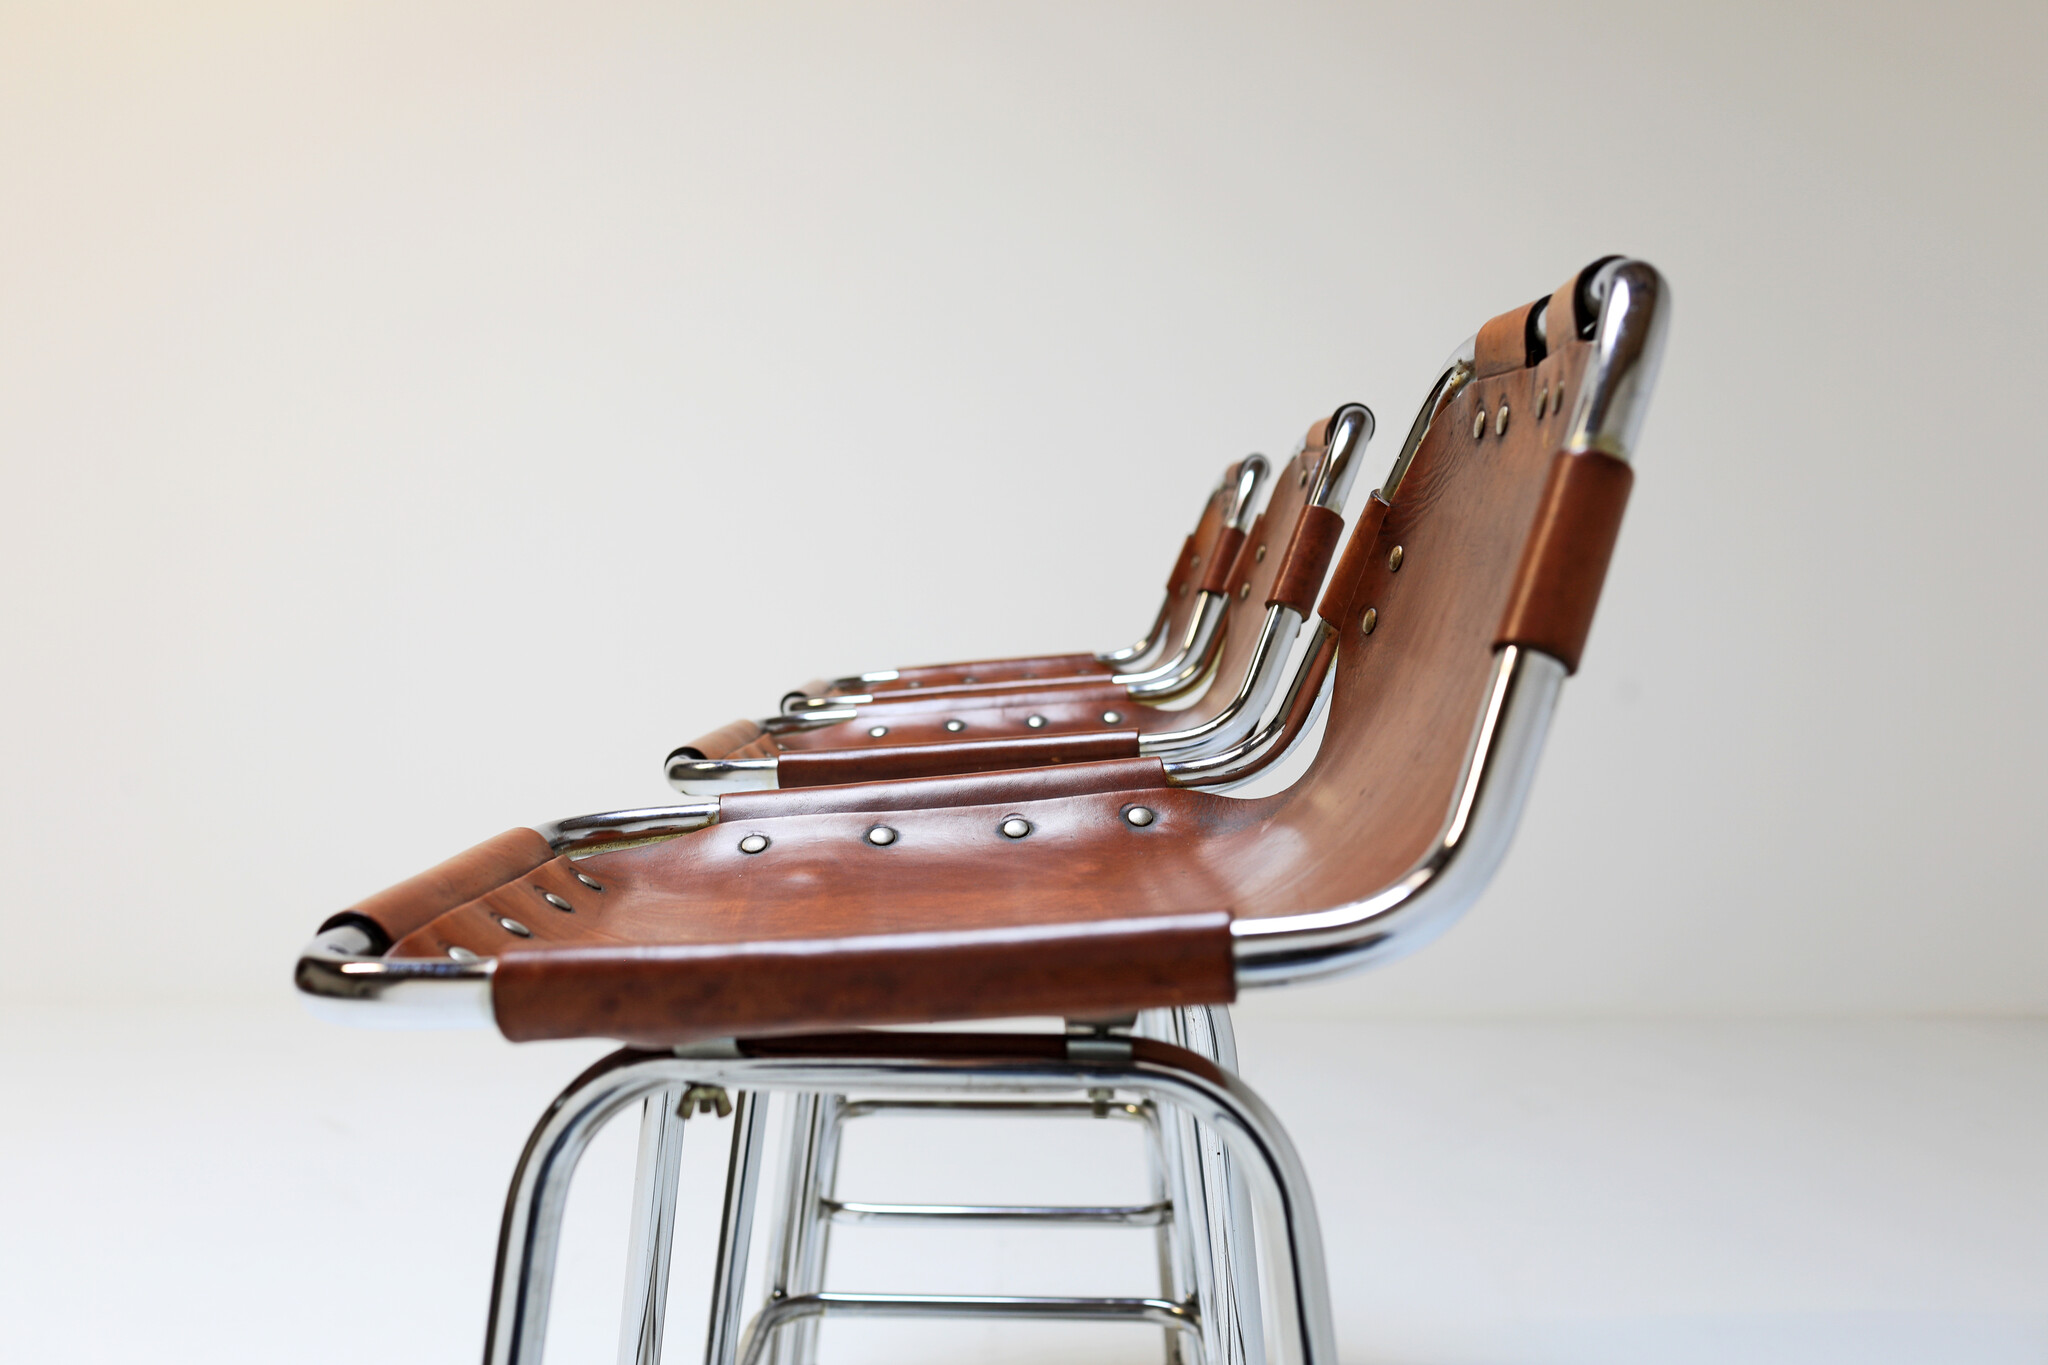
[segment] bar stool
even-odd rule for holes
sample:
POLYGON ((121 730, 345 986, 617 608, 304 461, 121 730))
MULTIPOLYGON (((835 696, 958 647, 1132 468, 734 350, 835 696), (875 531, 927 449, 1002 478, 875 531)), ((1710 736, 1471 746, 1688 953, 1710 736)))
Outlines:
MULTIPOLYGON (((485 1356, 493 1362, 538 1360, 562 1207, 577 1158, 602 1123, 652 1094, 644 1155, 679 1108, 733 1103, 736 1139, 712 1318, 712 1359, 801 1359, 799 1325, 832 1317, 941 1314, 1153 1323, 1209 1357, 1278 1354, 1313 1365, 1337 1360, 1313 1201, 1286 1134, 1215 1042, 1174 1032, 1238 993, 1372 966, 1426 944, 1474 902, 1507 849, 1565 677, 1577 668, 1621 518, 1668 314, 1662 277, 1641 261, 1606 258, 1543 299, 1490 320, 1449 362, 1323 592, 1311 660, 1262 731, 1285 750, 1324 696, 1328 722, 1309 770, 1280 793, 1240 800, 1153 757, 833 787, 735 793, 692 805, 610 813, 507 834, 329 920, 298 966, 299 989, 335 1017, 397 1022, 493 1024, 512 1040, 607 1036, 629 1045, 576 1079, 539 1121, 516 1168, 503 1222, 485 1356), (1135 1107, 1212 1133, 1256 1195, 1256 1218, 1216 1188, 1187 1189, 1188 1152, 1158 1191, 1175 1235, 1158 1298, 881 1295, 822 1288, 837 1123, 866 1095, 964 1102, 1004 1097, 1135 1107), (741 1333, 744 1248, 758 1208, 758 1101, 771 1092, 802 1096, 773 1294, 741 1333), (1059 1034, 897 1032, 887 1027, 1024 1016, 1067 1018, 1059 1034), (1272 1288, 1262 1321, 1248 1263, 1272 1288)), ((672 1206, 655 1159, 643 1172, 627 1349, 639 1360, 659 1334, 655 1284, 672 1206)))

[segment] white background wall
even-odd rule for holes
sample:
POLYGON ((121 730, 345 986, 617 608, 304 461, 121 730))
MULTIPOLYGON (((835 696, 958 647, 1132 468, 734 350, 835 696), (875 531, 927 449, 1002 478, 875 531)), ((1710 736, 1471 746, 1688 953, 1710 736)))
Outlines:
POLYGON ((1646 256, 1672 280, 1677 314, 1628 523, 1584 671, 1569 692, 1519 845, 1490 897, 1447 941, 1396 969, 1291 997, 1290 1009, 1436 1015, 2018 1013, 2048 1009, 2048 919, 2041 900, 2044 402, 2044 8, 2026 5, 784 6, 222 3, 0 7, 0 448, 9 512, 0 542, 0 837, 7 853, 0 988, 9 1002, 281 999, 292 953, 326 912, 511 824, 663 798, 666 749, 824 670, 1116 643, 1133 635, 1214 471, 1249 448, 1278 452, 1341 399, 1369 401, 1396 436, 1452 343, 1609 250, 1646 256))

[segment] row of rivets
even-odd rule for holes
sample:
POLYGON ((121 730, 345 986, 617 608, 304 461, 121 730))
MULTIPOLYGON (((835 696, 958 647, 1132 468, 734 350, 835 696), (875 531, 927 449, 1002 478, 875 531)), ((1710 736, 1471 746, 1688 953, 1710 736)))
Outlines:
MULTIPOLYGON (((1022 839, 1034 832, 1034 826, 1022 816, 1011 816, 1001 822, 997 828, 1004 837, 1014 840, 1022 839)), ((1136 805, 1124 808, 1121 815, 1132 827, 1145 828, 1155 823, 1157 816, 1152 809, 1136 805)), ((869 828, 864 835, 865 842, 877 847, 888 847, 898 840, 898 832, 890 826, 878 825, 869 828)), ((767 836, 754 832, 742 838, 738 846, 742 853, 752 855, 765 851, 772 842, 767 836)), ((528 935, 530 931, 510 920, 500 920, 513 932, 528 935)))
POLYGON ((504 929, 520 937, 532 937, 532 931, 522 923, 508 917, 500 915, 494 917, 504 929))
POLYGON ((560 911, 573 913, 574 908, 566 899, 555 893, 542 890, 542 897, 549 904, 560 911))

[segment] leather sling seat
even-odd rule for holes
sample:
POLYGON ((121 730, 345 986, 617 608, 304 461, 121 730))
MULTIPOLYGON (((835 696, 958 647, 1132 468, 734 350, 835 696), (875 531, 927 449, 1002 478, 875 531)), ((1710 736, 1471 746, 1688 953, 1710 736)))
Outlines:
POLYGON ((1341 507, 1373 427, 1370 412, 1354 403, 1343 408, 1342 449, 1332 454, 1329 421, 1315 423, 1296 455, 1281 470, 1266 508, 1235 542, 1227 572, 1204 578, 1199 593, 1221 596, 1222 634, 1212 666, 1187 675, 1208 685, 1191 704, 1168 711, 1107 674, 977 681, 852 697, 828 695, 807 700, 830 704, 811 713, 833 723, 809 725, 800 714, 732 723, 673 751, 666 762, 671 784, 692 795, 754 786, 798 787, 961 772, 999 770, 1199 749, 1210 735, 1225 747, 1255 722, 1330 566, 1343 526, 1341 507))
POLYGON ((1550 687, 1579 662, 1633 475, 1603 422, 1618 385, 1649 384, 1655 344, 1622 336, 1650 357, 1637 373, 1607 363, 1617 335, 1598 335, 1587 282, 1657 300, 1656 272, 1625 261, 1595 276, 1591 267, 1548 298, 1490 321, 1425 411, 1428 422, 1362 516, 1321 611, 1334 647, 1327 729, 1308 772, 1281 793, 1241 800, 1174 783, 1158 760, 1130 759, 1024 772, 726 796, 708 828, 557 855, 542 833, 516 830, 329 922, 367 924, 392 940, 393 960, 493 961, 488 997, 498 1027, 511 1039, 603 1036, 656 1047, 734 1036, 1023 1015, 1098 1017, 1151 1007, 1227 1002, 1244 982, 1360 965, 1420 945, 1476 894, 1499 850, 1469 852, 1468 820, 1511 829, 1521 779, 1488 765, 1519 719, 1517 688, 1550 687), (1602 356, 1599 386, 1581 384, 1594 355, 1602 356))

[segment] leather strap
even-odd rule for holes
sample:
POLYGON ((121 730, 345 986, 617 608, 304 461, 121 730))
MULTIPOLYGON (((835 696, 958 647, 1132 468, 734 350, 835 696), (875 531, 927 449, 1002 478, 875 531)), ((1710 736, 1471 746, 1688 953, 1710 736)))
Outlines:
POLYGON ((1173 916, 851 937, 730 943, 509 947, 499 954, 492 992, 498 1026, 513 1041, 600 1036, 656 1048, 716 1037, 809 1033, 843 1027, 1028 1016, 1101 1017, 1147 1008, 1220 1003, 1234 999, 1235 987, 1228 912, 1214 911, 1173 916))
POLYGON ((1226 527, 1218 538, 1216 547, 1208 562, 1207 570, 1198 586, 1201 591, 1221 594, 1229 591, 1234 568, 1247 538, 1246 531, 1234 527, 1226 527))
POLYGON ((948 774, 1006 770, 1048 765, 1133 758, 1139 757, 1139 732, 1126 730, 1058 734, 1034 734, 993 739, 791 751, 780 755, 777 766, 777 784, 785 789, 866 782, 900 780, 948 774))
POLYGON ((1525 368, 1530 362, 1527 333, 1529 315, 1535 304, 1531 303, 1496 316, 1480 328, 1475 344, 1474 370, 1476 378, 1487 378, 1525 368))
POLYGON ((1195 577, 1200 550, 1197 537, 1191 534, 1186 539, 1167 581, 1168 597, 1177 598, 1191 592, 1196 581, 1195 577))
POLYGON ((1304 617, 1310 612, 1328 569, 1343 528, 1343 516, 1327 508, 1308 506, 1303 509, 1266 602, 1268 606, 1277 604, 1291 607, 1304 617))
POLYGON ((1355 622, 1365 603, 1359 599, 1372 570, 1381 560, 1378 545, 1380 531, 1390 509, 1389 504, 1375 493, 1367 499, 1336 569, 1331 576, 1318 607, 1318 616, 1339 630, 1355 622))
POLYGON ((775 740, 755 721, 743 719, 730 722, 699 738, 683 748, 695 751, 697 757, 707 760, 772 757, 779 751, 775 740))
POLYGON ((1590 628, 1634 477, 1628 464, 1601 452, 1558 452, 1526 543, 1495 643, 1523 645, 1551 654, 1575 673, 1590 628))
POLYGON ((553 859, 556 854, 535 830, 523 827, 509 830, 372 896, 322 924, 321 930, 353 923, 384 936, 384 947, 406 937, 441 915, 516 880, 553 859))

